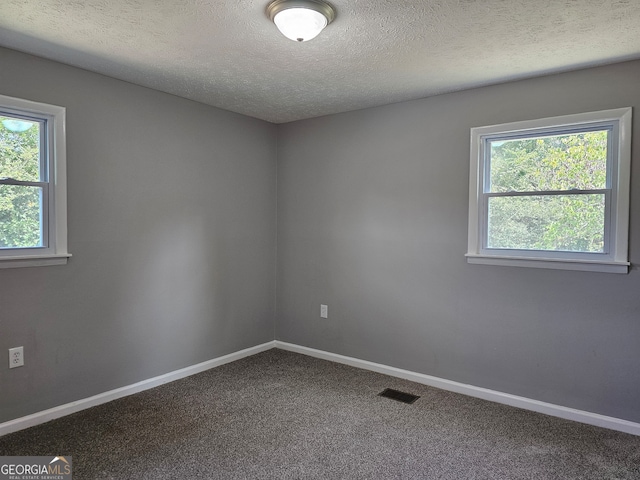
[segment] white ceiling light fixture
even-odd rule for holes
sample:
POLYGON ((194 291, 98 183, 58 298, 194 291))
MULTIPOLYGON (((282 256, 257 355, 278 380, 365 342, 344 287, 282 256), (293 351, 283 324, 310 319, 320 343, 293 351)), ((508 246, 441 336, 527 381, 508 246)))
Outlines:
POLYGON ((314 38, 330 23, 335 19, 336 12, 333 6, 321 0, 275 0, 267 6, 267 13, 269 17, 276 25, 283 35, 292 40, 299 42, 307 41, 314 38))

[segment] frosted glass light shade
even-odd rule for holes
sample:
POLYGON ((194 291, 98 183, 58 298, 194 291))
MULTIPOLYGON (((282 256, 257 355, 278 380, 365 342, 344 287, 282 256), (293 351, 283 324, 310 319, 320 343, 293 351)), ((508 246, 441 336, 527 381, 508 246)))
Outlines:
POLYGON ((291 8, 282 11, 276 14, 273 21, 284 36, 292 40, 301 42, 310 40, 314 38, 325 28, 328 23, 327 18, 319 12, 304 8, 291 8))
POLYGON ((310 40, 314 38, 330 23, 334 20, 336 13, 334 7, 323 0, 275 0, 267 6, 267 15, 276 25, 282 34, 288 38, 298 42, 302 42, 310 40))

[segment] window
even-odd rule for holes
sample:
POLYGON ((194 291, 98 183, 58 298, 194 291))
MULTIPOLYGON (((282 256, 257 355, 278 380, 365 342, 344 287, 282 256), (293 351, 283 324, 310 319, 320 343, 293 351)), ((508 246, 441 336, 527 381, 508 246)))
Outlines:
POLYGON ((66 210, 66 171, 65 108, 0 95, 0 268, 64 264, 69 256, 67 249, 66 210))
POLYGON ((630 159, 631 151, 631 108, 611 110, 476 128, 471 128, 471 151, 468 262, 472 263, 627 273, 630 159))

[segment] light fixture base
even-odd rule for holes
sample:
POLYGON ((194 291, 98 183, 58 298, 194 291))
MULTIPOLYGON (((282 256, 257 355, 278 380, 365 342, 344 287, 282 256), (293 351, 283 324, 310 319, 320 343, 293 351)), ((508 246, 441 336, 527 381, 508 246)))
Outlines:
POLYGON ((267 6, 267 14, 272 22, 274 20, 275 16, 284 10, 292 8, 302 8, 316 11, 327 17, 327 26, 335 19, 336 11, 334 7, 330 4, 321 0, 275 0, 267 6))

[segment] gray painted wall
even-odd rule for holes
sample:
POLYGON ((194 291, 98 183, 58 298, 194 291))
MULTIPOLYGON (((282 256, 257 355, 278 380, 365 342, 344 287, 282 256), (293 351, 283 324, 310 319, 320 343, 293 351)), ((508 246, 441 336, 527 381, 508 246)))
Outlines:
MULTIPOLYGON (((638 372, 640 363, 640 272, 619 275, 468 265, 464 258, 467 234, 469 127, 640 104, 640 61, 450 94, 412 102, 276 126, 63 65, 0 48, 0 93, 68 107, 69 247, 74 256, 66 266, 0 270, 0 352, 24 344, 26 367, 10 370, 0 367, 0 422, 123 386, 274 339, 276 254, 276 170, 278 185, 278 304, 275 325, 277 339, 589 411, 640 421, 638 372), (319 319, 319 303, 329 304, 329 320, 319 319)), ((640 179, 636 147, 633 162, 630 261, 640 263, 640 179)), ((633 142, 640 142, 639 123, 636 118, 633 142)))
POLYGON ((69 248, 73 256, 67 265, 36 268, 0 269, 0 395, 0 422, 90 396, 272 340, 275 299, 276 207, 276 127, 270 124, 13 51, 0 49, 0 93, 67 107, 68 220, 69 248), (26 367, 10 370, 6 368, 7 348, 24 345, 26 367))
POLYGON ((627 275, 473 265, 466 264, 470 127, 628 106, 635 107, 630 239, 630 261, 640 263, 640 88, 640 61, 460 92, 427 99, 292 123, 278 128, 278 276, 276 330, 277 339, 535 399, 640 422, 640 273, 636 268, 627 275), (329 305, 329 320, 319 319, 320 303, 329 305))

